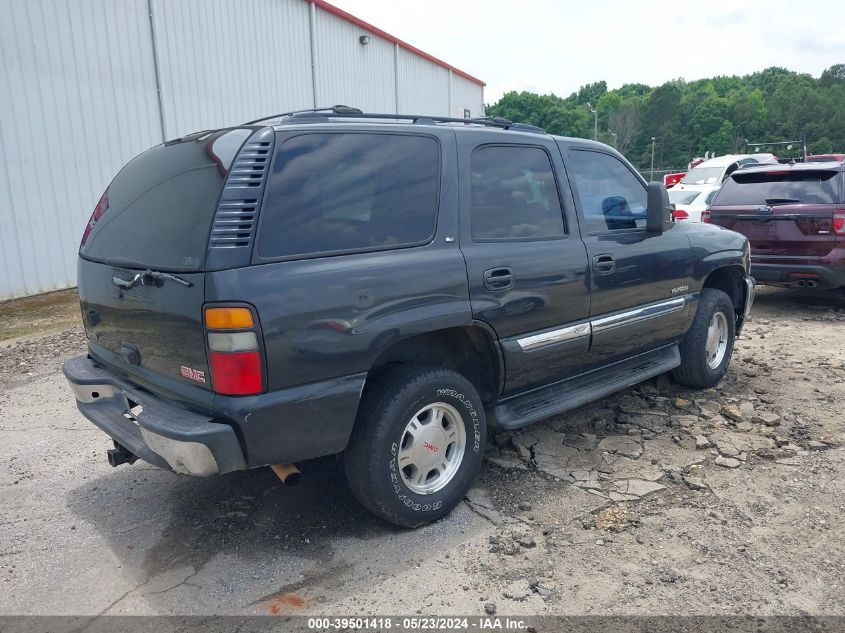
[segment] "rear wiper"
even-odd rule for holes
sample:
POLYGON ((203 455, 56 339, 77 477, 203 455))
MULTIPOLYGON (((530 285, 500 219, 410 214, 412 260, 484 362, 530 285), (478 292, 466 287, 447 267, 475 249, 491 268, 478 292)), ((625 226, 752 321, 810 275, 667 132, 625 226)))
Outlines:
POLYGON ((764 200, 768 205, 782 204, 799 203, 803 201, 793 198, 768 198, 764 200))
POLYGON ((147 269, 143 271, 136 273, 132 279, 124 280, 117 276, 113 276, 112 283, 122 289, 129 290, 139 285, 148 285, 146 282, 147 279, 152 279, 160 281, 172 281, 187 287, 191 287, 195 284, 172 274, 147 269))

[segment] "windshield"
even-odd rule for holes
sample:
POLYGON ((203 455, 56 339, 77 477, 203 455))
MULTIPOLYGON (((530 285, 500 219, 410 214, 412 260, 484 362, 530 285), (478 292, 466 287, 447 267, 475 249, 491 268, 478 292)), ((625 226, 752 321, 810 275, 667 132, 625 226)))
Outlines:
POLYGON ((747 173, 737 172, 723 186, 717 200, 719 206, 776 204, 831 204, 837 201, 836 170, 802 170, 747 173))
POLYGON ((700 192, 696 191, 691 192, 683 190, 669 190, 669 199, 671 204, 688 204, 694 201, 700 194, 700 192))
POLYGON ((697 185, 714 184, 718 182, 721 176, 724 171, 724 167, 696 167, 685 176, 681 182, 682 184, 697 185))

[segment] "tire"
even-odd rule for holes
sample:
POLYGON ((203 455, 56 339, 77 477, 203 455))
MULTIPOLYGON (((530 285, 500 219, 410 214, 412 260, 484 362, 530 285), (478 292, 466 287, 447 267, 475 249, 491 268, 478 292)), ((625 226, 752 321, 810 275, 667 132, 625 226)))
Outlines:
POLYGON ((680 344, 681 365, 672 371, 672 376, 676 382, 695 388, 707 388, 715 386, 725 375, 730 362, 735 340, 736 316, 733 305, 728 295, 721 290, 704 288, 701 293, 696 313, 692 325, 680 344), (711 367, 707 357, 707 344, 711 323, 719 312, 723 316, 726 329, 726 346, 720 361, 711 367))
POLYGON ((408 366, 390 370, 365 388, 352 436, 344 455, 344 466, 350 488, 357 499, 372 513, 389 522, 404 527, 417 527, 436 520, 449 513, 464 497, 478 475, 483 459, 486 436, 486 423, 482 403, 473 385, 458 373, 433 366, 408 366), (457 461, 461 432, 464 436, 462 457, 457 461), (428 466, 428 459, 441 463, 428 466), (416 431, 409 425, 414 419, 416 431), (437 422, 438 411, 443 422, 437 422))

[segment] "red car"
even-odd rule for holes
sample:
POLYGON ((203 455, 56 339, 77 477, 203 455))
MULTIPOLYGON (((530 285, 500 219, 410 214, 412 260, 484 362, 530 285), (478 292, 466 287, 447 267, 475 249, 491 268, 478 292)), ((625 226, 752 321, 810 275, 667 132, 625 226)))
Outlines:
POLYGON ((845 165, 841 162, 810 162, 801 164, 753 166, 734 172, 727 180, 710 206, 711 222, 745 235, 750 240, 752 260, 751 273, 760 284, 828 288, 845 287, 845 165))
POLYGON ((837 153, 830 154, 808 155, 806 161, 809 162, 841 162, 845 161, 845 154, 837 153))

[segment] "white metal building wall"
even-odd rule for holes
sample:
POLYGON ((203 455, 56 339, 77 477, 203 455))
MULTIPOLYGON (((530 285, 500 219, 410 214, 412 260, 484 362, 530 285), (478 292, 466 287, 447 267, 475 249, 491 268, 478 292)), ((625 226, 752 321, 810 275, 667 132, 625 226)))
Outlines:
POLYGON ((172 138, 194 131, 238 124, 262 116, 290 110, 313 107, 309 25, 309 3, 299 0, 172 0, 151 0, 166 138, 172 138))
POLYGON ((189 132, 230 125, 287 110, 342 103, 373 111, 461 116, 465 107, 476 117, 484 112, 482 86, 375 33, 305 0, 0 0, 0 185, 0 300, 75 285, 76 254, 83 227, 104 188, 124 163, 151 146, 189 132), (361 35, 370 36, 367 46, 358 42, 361 35))
POLYGON ((406 50, 399 48, 397 52, 399 75, 398 89, 399 101, 399 111, 412 114, 447 113, 451 116, 458 116, 456 112, 450 109, 449 98, 449 70, 434 64, 406 50))
POLYGON ((356 107, 371 112, 396 112, 394 56, 394 45, 365 31, 334 15, 317 9, 315 13, 315 51, 316 105, 320 107, 339 103, 356 107), (370 37, 368 45, 359 44, 359 38, 362 34, 370 37))
POLYGON ((161 134, 146 0, 117 0, 105 8, 103 0, 52 0, 48 2, 0 0, 0 125, 0 299, 74 285, 76 276, 76 254, 84 224, 108 182, 128 159, 162 140, 161 134))

